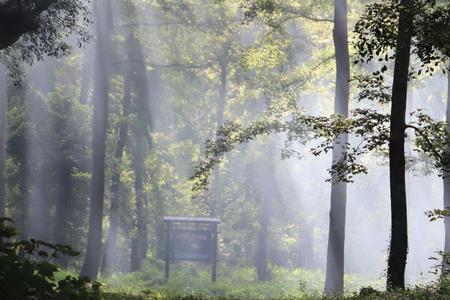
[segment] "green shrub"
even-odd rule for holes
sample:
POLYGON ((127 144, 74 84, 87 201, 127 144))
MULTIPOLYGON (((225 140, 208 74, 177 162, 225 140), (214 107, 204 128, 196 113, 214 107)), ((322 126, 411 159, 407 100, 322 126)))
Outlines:
POLYGON ((61 255, 65 255, 74 256, 78 254, 68 246, 60 245, 55 245, 42 241, 32 239, 28 240, 15 240, 16 232, 12 225, 13 221, 7 218, 0 218, 0 291, 1 299, 10 300, 45 300, 49 299, 62 300, 94 300, 99 299, 99 284, 90 282, 89 278, 81 277, 67 276, 60 280, 55 280, 55 275, 58 271, 58 266, 51 261, 61 255))

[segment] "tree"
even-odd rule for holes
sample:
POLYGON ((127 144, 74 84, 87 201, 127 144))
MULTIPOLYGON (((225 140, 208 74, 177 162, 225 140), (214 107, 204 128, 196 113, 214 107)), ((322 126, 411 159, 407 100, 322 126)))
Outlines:
MULTIPOLYGON (((136 93, 135 102, 133 106, 136 117, 132 127, 133 135, 134 138, 132 156, 133 154, 132 162, 134 173, 134 186, 136 201, 136 205, 135 209, 136 215, 135 227, 136 233, 132 239, 131 254, 131 263, 130 270, 133 272, 141 269, 143 260, 146 258, 148 247, 148 225, 147 214, 148 201, 145 189, 146 176, 147 174, 144 162, 148 154, 148 150, 152 137, 148 138, 148 133, 151 122, 149 103, 153 100, 148 89, 145 65, 139 63, 134 65, 134 70, 132 79, 135 84, 135 89, 136 93)), ((132 49, 134 59, 139 62, 144 61, 144 57, 142 47, 133 35, 130 36, 130 46, 132 49)))
MULTIPOLYGON (((344 256, 347 189, 347 182, 339 182, 338 178, 332 178, 331 197, 330 220, 328 239, 327 260, 325 288, 325 293, 330 294, 337 294, 343 292, 344 278, 344 256)), ((333 37, 336 56, 336 74, 335 97, 335 114, 348 118, 348 109, 350 71, 349 58, 347 24, 347 0, 334 0, 334 24, 333 37)), ((345 154, 348 138, 345 133, 338 137, 333 147, 333 165, 342 160, 345 154)))
POLYGON ((81 271, 81 275, 96 279, 100 265, 102 237, 103 207, 104 201, 105 175, 105 165, 106 135, 108 120, 109 82, 110 44, 110 23, 112 11, 110 1, 96 0, 95 3, 96 25, 96 33, 97 39, 96 46, 94 90, 94 100, 92 132, 92 159, 90 195, 89 228, 87 246, 84 263, 81 271))
POLYGON ((376 100, 381 103, 391 102, 391 114, 387 115, 390 124, 389 135, 379 135, 378 139, 381 145, 384 139, 388 141, 390 178, 391 216, 391 238, 389 252, 387 275, 387 286, 388 290, 405 288, 405 280, 404 276, 408 247, 407 208, 405 178, 405 132, 407 128, 415 130, 417 150, 425 152, 432 158, 438 170, 448 168, 448 160, 445 153, 445 149, 441 149, 446 143, 443 138, 445 131, 441 122, 434 122, 432 118, 418 111, 414 114, 417 119, 416 124, 406 124, 405 120, 408 84, 408 80, 422 73, 432 74, 448 58, 450 37, 447 33, 441 34, 436 28, 448 28, 449 24, 448 13, 449 8, 447 4, 441 5, 433 1, 403 0, 382 2, 370 5, 367 11, 354 28, 359 38, 355 44, 361 62, 367 62, 376 58, 385 62, 395 59, 392 93, 388 94, 388 89, 384 84, 384 74, 389 68, 385 65, 374 73, 372 78, 366 81, 366 87, 360 95, 371 100, 376 100), (420 64, 410 70, 410 58, 411 54, 417 57, 420 64))
POLYGON ((6 122, 7 112, 7 77, 3 65, 0 70, 1 73, 0 78, 0 217, 5 216, 6 200, 6 175, 5 171, 6 159, 6 143, 7 131, 6 133, 7 126, 6 122))
POLYGON ((402 0, 398 24, 398 32, 395 55, 394 77, 392 91, 390 127, 389 148, 390 189, 391 197, 391 238, 389 251, 387 275, 387 289, 405 289, 405 280, 404 275, 406 264, 408 245, 407 214, 405 172, 405 132, 406 126, 405 121, 407 94, 409 69, 411 45, 413 28, 413 12, 414 6, 412 0, 402 0))
POLYGON ((130 114, 131 110, 132 71, 130 66, 128 66, 128 70, 124 76, 123 85, 123 107, 122 118, 118 129, 117 140, 114 153, 114 159, 112 167, 111 184, 111 189, 110 194, 111 200, 109 218, 110 225, 108 230, 108 234, 104 249, 101 271, 106 274, 111 272, 113 261, 114 261, 116 244, 118 229, 120 198, 120 189, 121 179, 120 166, 128 139, 128 131, 129 123, 128 118, 130 114))
POLYGON ((0 2, 0 50, 6 49, 14 45, 14 48, 19 51, 23 59, 32 62, 35 58, 41 59, 43 55, 56 56, 61 56, 67 54, 71 47, 66 38, 73 34, 77 35, 77 43, 79 44, 86 42, 89 35, 86 31, 84 26, 88 19, 88 11, 84 1, 74 0, 43 0, 23 1, 8 0, 0 2), (85 22, 79 22, 80 17, 85 22))
MULTIPOLYGON (((443 202, 443 210, 450 210, 450 172, 446 169, 444 169, 443 174, 443 183, 444 187, 443 202)), ((449 253, 450 251, 450 216, 444 216, 444 227, 445 225, 444 232, 444 252, 449 253)), ((450 71, 447 75, 448 82, 447 99, 446 119, 447 125, 447 131, 450 132, 450 71)), ((450 271, 449 261, 444 261, 444 271, 446 272, 450 271)), ((450 143, 446 151, 450 154, 450 143)))

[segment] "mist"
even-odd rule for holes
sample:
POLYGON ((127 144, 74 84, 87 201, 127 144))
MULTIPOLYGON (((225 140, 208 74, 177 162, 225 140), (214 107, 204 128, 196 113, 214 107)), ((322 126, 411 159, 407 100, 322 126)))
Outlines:
MULTIPOLYGON (((227 296, 273 298, 314 294, 349 294, 367 286, 385 290, 392 228, 388 136, 380 146, 347 161, 344 166, 363 165, 365 172, 351 171, 348 183, 335 182, 334 164, 353 148, 368 144, 356 133, 342 128, 354 123, 340 123, 329 132, 321 124, 335 125, 336 115, 351 120, 354 109, 371 109, 387 114, 392 104, 360 97, 364 89, 354 77, 371 74, 386 65, 382 82, 390 93, 395 74, 394 60, 352 64, 359 54, 354 45, 358 37, 353 28, 367 8, 359 1, 289 1, 262 8, 251 1, 121 1, 95 0, 85 4, 90 19, 87 23, 80 15, 76 22, 86 30, 86 39, 81 43, 69 33, 64 39, 73 47, 68 52, 31 53, 29 60, 22 58, 27 44, 33 41, 25 37, 5 50, 1 50, 0 115, 0 215, 13 219, 20 240, 35 239, 68 246, 80 253, 75 256, 65 253, 52 260, 66 273, 87 276, 113 289, 140 292, 147 289, 174 295, 196 293, 214 297, 227 296), (206 244, 176 247, 175 231, 192 230, 212 220, 218 224, 218 236, 209 236, 206 244), (333 185, 345 194, 342 219, 330 224, 330 216, 335 216, 330 200, 340 196, 331 190, 333 185), (205 251, 190 259, 177 259, 178 251, 205 251), (339 53, 339 45, 347 49, 347 72, 340 62, 345 53, 339 53), (331 243, 345 242, 342 256, 331 243), (217 263, 217 278, 210 282, 211 267, 217 263), (308 123, 291 125, 295 117, 308 119, 308 123), (345 21, 346 34, 339 35, 339 23, 345 21), (333 242, 334 229, 344 233, 333 242), (329 229, 343 220, 345 227, 329 229), (202 189, 196 189, 197 182, 206 183, 202 189), (185 224, 184 216, 197 221, 185 224), (180 223, 164 220, 168 215, 180 223), (326 151, 313 152, 326 146, 326 151)), ((422 151, 428 140, 409 128, 405 132, 406 181, 408 253, 404 275, 406 287, 433 284, 442 278, 442 256, 446 235, 443 219, 431 220, 427 212, 444 208, 445 167, 434 162, 433 152, 422 151)), ((417 111, 431 116, 436 133, 447 123, 448 76, 438 70, 432 74, 412 75, 407 85, 406 124, 417 124, 417 111)), ((444 155, 446 143, 429 134, 435 150, 444 155)), ((421 64, 419 55, 412 55, 412 70, 421 64)), ((42 261, 42 257, 33 253, 33 260, 42 261)))

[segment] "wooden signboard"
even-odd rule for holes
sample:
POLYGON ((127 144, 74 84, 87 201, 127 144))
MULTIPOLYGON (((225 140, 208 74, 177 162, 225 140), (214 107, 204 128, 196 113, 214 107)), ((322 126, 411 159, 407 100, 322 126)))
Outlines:
POLYGON ((212 282, 216 281, 217 247, 217 226, 220 222, 220 220, 212 218, 179 217, 167 216, 163 218, 165 223, 166 231, 166 244, 165 267, 165 278, 169 279, 170 265, 170 261, 201 261, 211 263, 211 270, 212 282))

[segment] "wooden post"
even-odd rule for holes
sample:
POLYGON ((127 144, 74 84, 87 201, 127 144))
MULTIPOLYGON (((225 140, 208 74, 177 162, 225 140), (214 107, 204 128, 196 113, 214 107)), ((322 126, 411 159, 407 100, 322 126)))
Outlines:
POLYGON ((165 266, 165 278, 167 282, 169 280, 170 264, 170 256, 171 246, 170 239, 171 223, 172 222, 168 221, 166 223, 166 247, 165 266))
POLYGON ((212 243, 212 273, 211 271, 212 282, 214 282, 216 281, 216 277, 217 259, 217 234, 218 236, 217 227, 217 223, 213 222, 215 223, 212 223, 212 232, 213 236, 212 243))

